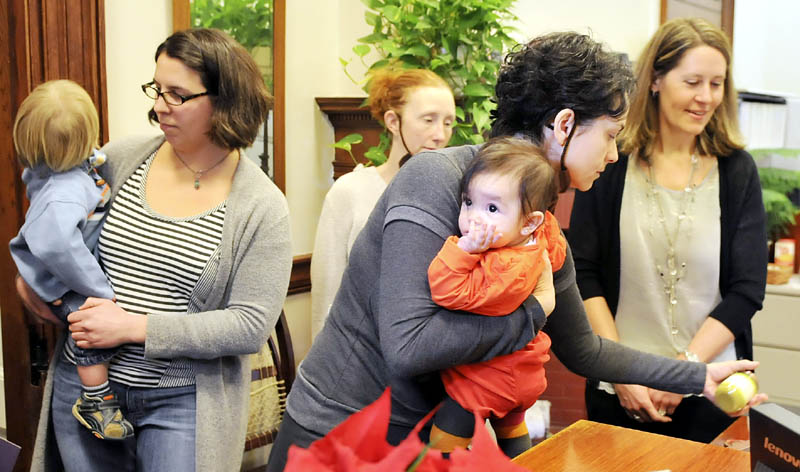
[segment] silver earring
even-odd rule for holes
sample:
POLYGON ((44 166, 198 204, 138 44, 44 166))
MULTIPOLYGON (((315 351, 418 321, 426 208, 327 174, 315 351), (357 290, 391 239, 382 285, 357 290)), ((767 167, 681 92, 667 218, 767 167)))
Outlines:
POLYGON ((657 90, 651 90, 651 95, 653 99, 658 99, 659 93, 657 90))

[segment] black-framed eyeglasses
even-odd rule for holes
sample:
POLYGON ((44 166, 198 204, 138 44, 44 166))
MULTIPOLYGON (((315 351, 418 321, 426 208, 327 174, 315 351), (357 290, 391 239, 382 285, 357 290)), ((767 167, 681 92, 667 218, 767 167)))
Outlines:
POLYGON ((145 95, 153 100, 157 100, 160 95, 168 105, 177 106, 182 104, 189 100, 210 94, 208 91, 186 96, 177 93, 173 91, 169 91, 163 92, 153 84, 155 82, 151 82, 142 85, 141 88, 145 95))

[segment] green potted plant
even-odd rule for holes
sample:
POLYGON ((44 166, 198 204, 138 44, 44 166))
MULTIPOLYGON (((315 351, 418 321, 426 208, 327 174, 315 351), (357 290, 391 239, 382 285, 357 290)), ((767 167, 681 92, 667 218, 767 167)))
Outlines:
MULTIPOLYGON (((351 49, 370 70, 393 64, 399 67, 430 69, 446 80, 453 89, 457 103, 457 120, 450 145, 482 143, 490 126, 490 113, 496 105, 489 99, 493 96, 495 83, 503 55, 516 41, 509 35, 515 30, 510 24, 517 19, 510 9, 516 0, 361 0, 366 5, 365 20, 373 29, 371 34, 358 39, 358 44, 351 49), (364 60, 371 51, 376 51, 380 59, 367 65, 364 60)), ((379 145, 371 148, 365 155, 375 166, 382 163, 389 145, 389 139, 385 132, 379 145)), ((350 152, 351 145, 361 142, 361 135, 348 135, 333 146, 350 152)), ((346 72, 350 61, 340 59, 346 72)))
POLYGON ((226 32, 250 52, 261 69, 262 76, 268 89, 272 90, 271 52, 273 43, 273 0, 191 0, 191 23, 193 27, 215 28, 226 32))
MULTIPOLYGON (((796 201, 790 200, 790 195, 797 194, 800 187, 800 171, 769 167, 759 167, 759 176, 762 188, 763 201, 767 215, 767 231, 769 240, 771 244, 782 237, 787 235, 788 230, 795 224, 797 215, 800 211, 796 201)), ((755 160, 761 160, 772 155, 783 157, 795 157, 800 156, 800 150, 786 149, 754 149, 749 151, 755 160)))

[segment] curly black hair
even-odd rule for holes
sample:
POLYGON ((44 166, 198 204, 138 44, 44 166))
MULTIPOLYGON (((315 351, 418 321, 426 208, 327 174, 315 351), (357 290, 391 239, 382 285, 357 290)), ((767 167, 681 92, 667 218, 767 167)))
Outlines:
POLYGON ((492 137, 513 135, 519 132, 541 144, 544 125, 548 125, 562 109, 570 108, 575 112, 577 125, 604 116, 618 117, 627 112, 629 97, 635 87, 635 81, 627 56, 605 50, 603 46, 586 35, 573 32, 559 32, 540 36, 523 45, 519 45, 506 56, 498 77, 495 91, 497 107, 492 113, 493 123, 491 133, 492 137))

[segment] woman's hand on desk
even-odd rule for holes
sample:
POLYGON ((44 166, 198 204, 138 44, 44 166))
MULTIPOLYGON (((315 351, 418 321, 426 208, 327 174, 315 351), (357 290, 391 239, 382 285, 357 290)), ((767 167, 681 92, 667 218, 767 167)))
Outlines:
POLYGON ((651 399, 649 388, 640 385, 620 384, 613 384, 621 405, 626 411, 629 417, 639 422, 670 422, 673 420, 665 415, 661 414, 651 399))
MULTIPOLYGON (((715 403, 715 392, 720 383, 732 374, 738 372, 754 371, 758 366, 760 362, 747 360, 739 360, 707 364, 705 387, 703 391, 704 396, 715 403)), ((760 404, 769 399, 766 393, 757 393, 743 409, 729 414, 731 416, 741 416, 747 414, 750 408, 760 404)))

